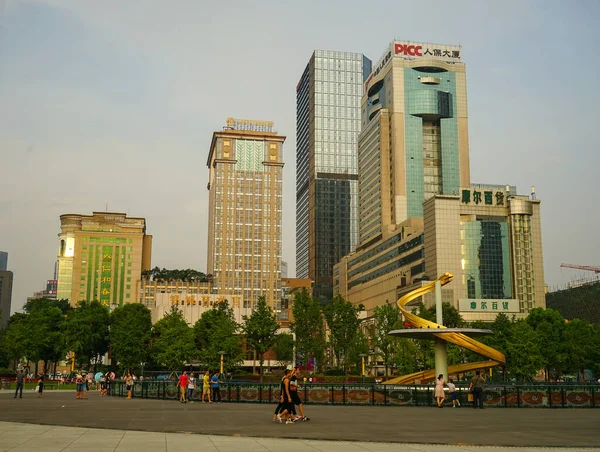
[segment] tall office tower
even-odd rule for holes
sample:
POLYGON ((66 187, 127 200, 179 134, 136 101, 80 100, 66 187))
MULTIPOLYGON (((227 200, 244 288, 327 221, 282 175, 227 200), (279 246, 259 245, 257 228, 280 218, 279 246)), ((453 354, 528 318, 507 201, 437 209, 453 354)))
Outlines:
POLYGON ((360 130, 360 106, 364 82, 371 70, 371 61, 361 54, 318 50, 313 53, 297 87, 296 223, 296 277, 313 279, 313 295, 322 303, 327 303, 333 296, 333 266, 356 247, 358 239, 358 186, 357 141, 360 130))
POLYGON ((13 274, 11 271, 5 270, 0 270, 0 328, 6 328, 9 319, 11 314, 11 300, 12 296, 13 274))
POLYGON ((0 271, 5 271, 7 270, 8 258, 8 253, 3 251, 0 251, 0 271))
POLYGON ((270 306, 280 301, 281 295, 282 209, 282 173, 284 164, 282 158, 284 137, 273 132, 273 121, 241 120, 229 118, 222 132, 213 132, 207 163, 209 170, 209 221, 207 270, 214 278, 213 288, 217 294, 242 298, 244 307, 253 306, 259 296, 264 296, 270 306))
POLYGON ((146 235, 146 223, 144 218, 129 218, 123 213, 94 212, 91 216, 86 215, 68 214, 60 215, 61 231, 59 239, 57 299, 69 299, 73 306, 80 300, 97 300, 110 307, 121 306, 125 303, 138 302, 142 271, 149 270, 151 266, 152 235, 146 235))
POLYGON ((423 202, 436 194, 457 195, 460 188, 470 185, 469 164, 467 99, 465 65, 460 60, 460 47, 419 43, 393 41, 365 83, 365 94, 362 100, 362 130, 359 140, 359 242, 363 245, 381 238, 387 230, 409 218, 423 216, 423 202))

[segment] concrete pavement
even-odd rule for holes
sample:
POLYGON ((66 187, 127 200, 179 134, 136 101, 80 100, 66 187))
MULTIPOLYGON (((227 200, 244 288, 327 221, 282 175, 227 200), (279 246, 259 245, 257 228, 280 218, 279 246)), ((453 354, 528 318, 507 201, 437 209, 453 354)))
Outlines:
POLYGON ((0 395, 0 450, 74 450, 82 442, 81 450, 124 450, 140 444, 147 450, 178 450, 191 442, 211 450, 274 450, 284 448, 294 450, 370 450, 374 451, 401 450, 433 451, 488 450, 479 446, 512 446, 521 449, 527 446, 561 447, 565 450, 600 450, 600 437, 597 433, 600 416, 600 411, 595 409, 490 409, 486 410, 412 407, 334 406, 307 405, 305 409, 312 421, 286 425, 271 422, 273 405, 232 403, 214 404, 181 404, 174 401, 102 397, 91 391, 89 400, 75 400, 75 393, 47 391, 42 399, 37 399, 35 393, 26 393, 23 399, 15 399, 5 390, 0 395))

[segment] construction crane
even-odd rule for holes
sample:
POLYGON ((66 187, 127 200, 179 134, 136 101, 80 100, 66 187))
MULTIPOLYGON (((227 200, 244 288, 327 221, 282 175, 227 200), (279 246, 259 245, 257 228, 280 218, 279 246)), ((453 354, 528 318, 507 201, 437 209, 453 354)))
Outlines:
POLYGON ((595 273, 600 273, 600 267, 586 266, 570 264, 562 263, 560 267, 577 269, 582 270, 591 271, 595 273))

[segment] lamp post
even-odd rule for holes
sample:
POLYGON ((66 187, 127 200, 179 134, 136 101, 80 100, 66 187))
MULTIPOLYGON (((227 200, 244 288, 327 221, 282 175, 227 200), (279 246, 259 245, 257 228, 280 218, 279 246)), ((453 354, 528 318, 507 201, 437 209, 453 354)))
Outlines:
POLYGON ((361 357, 362 365, 362 382, 365 383, 365 357, 369 355, 362 353, 358 355, 361 357))
POLYGON ((218 352, 220 356, 220 374, 223 374, 224 356, 226 353, 226 352, 222 350, 218 352))

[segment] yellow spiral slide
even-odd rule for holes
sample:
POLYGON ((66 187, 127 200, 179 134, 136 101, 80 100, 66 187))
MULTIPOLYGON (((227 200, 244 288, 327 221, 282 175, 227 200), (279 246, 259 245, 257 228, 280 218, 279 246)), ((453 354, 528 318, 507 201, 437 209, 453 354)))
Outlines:
MULTIPOLYGON (((489 361, 453 365, 448 367, 448 375, 456 374, 479 369, 487 368, 499 365, 505 365, 506 359, 503 353, 484 344, 460 332, 436 332, 431 335, 444 341, 450 342, 489 358, 489 361)), ((435 329, 442 329, 447 327, 424 319, 408 311, 405 307, 408 303, 422 296, 435 290, 436 282, 440 281, 441 285, 445 285, 451 282, 453 278, 452 273, 444 273, 437 279, 401 297, 397 302, 400 310, 404 317, 414 328, 435 329)), ((426 383, 435 379, 435 369, 429 369, 398 377, 385 381, 384 384, 409 384, 417 382, 426 383)))

